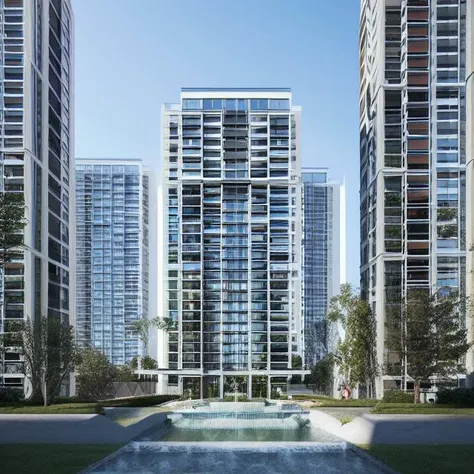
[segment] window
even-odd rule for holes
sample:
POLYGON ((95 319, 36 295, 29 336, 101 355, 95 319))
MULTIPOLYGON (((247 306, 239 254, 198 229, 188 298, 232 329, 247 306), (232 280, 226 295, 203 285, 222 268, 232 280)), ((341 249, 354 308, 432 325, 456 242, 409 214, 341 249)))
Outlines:
POLYGON ((225 102, 225 109, 228 110, 237 110, 237 100, 235 99, 226 99, 225 102))
POLYGON ((237 102, 237 110, 247 110, 247 100, 243 99, 238 99, 237 102))
POLYGON ((274 110, 288 110, 289 108, 289 99, 270 99, 269 102, 269 109, 274 110))
POLYGON ((183 99, 183 110, 201 110, 202 106, 202 101, 199 99, 183 99))
POLYGON ((251 99, 251 101, 250 106, 251 110, 268 110, 268 99, 251 99))
POLYGON ((222 108, 222 99, 204 99, 203 102, 203 109, 206 110, 221 110, 222 108))

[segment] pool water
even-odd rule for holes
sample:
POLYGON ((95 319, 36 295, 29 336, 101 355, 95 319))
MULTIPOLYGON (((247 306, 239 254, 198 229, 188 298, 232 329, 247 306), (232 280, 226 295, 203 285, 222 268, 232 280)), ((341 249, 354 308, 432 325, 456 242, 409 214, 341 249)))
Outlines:
POLYGON ((303 473, 334 474, 346 473, 357 474, 382 474, 388 472, 372 461, 348 449, 336 451, 324 451, 298 447, 292 448, 287 445, 277 445, 273 448, 257 449, 265 443, 256 444, 256 449, 249 448, 241 449, 207 446, 200 449, 196 444, 181 443, 181 448, 174 443, 157 443, 140 443, 128 445, 115 455, 92 467, 86 472, 97 474, 127 473, 142 474, 160 473, 173 474, 289 474, 303 473))
POLYGON ((181 429, 167 425, 166 427, 162 426, 146 434, 140 438, 140 441, 161 441, 184 442, 217 442, 234 441, 243 442, 247 441, 254 442, 303 442, 307 441, 320 442, 340 442, 340 439, 316 427, 310 426, 292 430, 284 429, 279 430, 271 429, 261 429, 257 430, 253 429, 211 429, 201 430, 189 429, 191 430, 181 429))
POLYGON ((89 468, 88 473, 102 474, 123 473, 149 474, 154 472, 174 474, 287 474, 311 472, 325 474, 351 473, 356 474, 381 474, 386 471, 371 460, 350 449, 347 443, 312 424, 302 411, 264 405, 250 404, 243 407, 235 403, 179 410, 174 411, 168 421, 159 424, 101 462, 89 468))

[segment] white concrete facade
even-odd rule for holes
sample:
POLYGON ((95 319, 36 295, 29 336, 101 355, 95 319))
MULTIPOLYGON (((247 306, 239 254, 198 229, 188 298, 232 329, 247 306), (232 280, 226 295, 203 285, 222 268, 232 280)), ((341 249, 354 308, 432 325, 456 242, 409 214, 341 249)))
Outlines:
POLYGON ((303 330, 301 310, 301 234, 300 147, 299 143, 300 109, 291 105, 291 91, 287 89, 189 89, 182 89, 180 104, 166 104, 163 109, 163 274, 161 283, 165 296, 161 315, 176 321, 179 330, 159 335, 159 366, 169 369, 173 375, 160 375, 160 391, 190 391, 202 396, 225 396, 231 378, 237 377, 240 392, 251 397, 259 390, 266 394, 278 386, 284 387, 293 372, 292 355, 303 355, 303 330), (283 280, 273 282, 273 277, 283 280))
MULTIPOLYGON (((22 193, 25 199, 27 224, 24 233, 24 247, 12 261, 7 264, 0 279, 2 300, 0 319, 0 332, 8 333, 12 324, 22 319, 44 316, 62 318, 74 324, 75 318, 74 165, 74 19, 70 0, 5 0, 0 4, 1 48, 3 61, 2 85, 0 95, 1 121, 0 143, 1 191, 22 193)), ((23 388, 22 361, 17 349, 7 344, 0 357, 0 387, 23 388)), ((25 393, 30 394, 32 390, 27 385, 25 393)))
MULTIPOLYGON (((471 251, 472 239, 472 170, 472 88, 472 2, 463 0, 446 2, 399 0, 362 0, 359 42, 360 66, 361 210, 361 290, 377 318, 377 360, 383 371, 376 384, 377 395, 382 396, 384 389, 395 388, 410 389, 413 384, 404 364, 386 343, 390 326, 400 320, 401 302, 409 289, 422 288, 434 293, 440 289, 472 293, 471 251)), ((472 319, 466 318, 466 325, 472 334, 472 319)), ((467 358, 472 372, 472 353, 467 358)))

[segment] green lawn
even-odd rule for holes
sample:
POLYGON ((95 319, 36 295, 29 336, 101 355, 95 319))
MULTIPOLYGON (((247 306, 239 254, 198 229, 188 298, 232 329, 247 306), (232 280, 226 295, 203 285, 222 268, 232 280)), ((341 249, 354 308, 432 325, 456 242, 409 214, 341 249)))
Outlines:
POLYGON ((378 404, 378 400, 372 399, 357 399, 359 400, 353 399, 349 400, 333 399, 315 399, 315 403, 311 408, 328 407, 374 407, 378 404))
POLYGON ((447 415, 474 415, 474 408, 465 408, 447 405, 423 404, 400 404, 380 403, 369 411, 374 414, 430 414, 447 415))
POLYGON ((448 473, 463 474, 472 474, 474 471, 474 450, 472 445, 372 445, 368 446, 359 446, 366 450, 371 454, 402 474, 444 474, 448 473))
POLYGON ((99 413, 100 408, 97 403, 93 402, 91 403, 80 403, 60 404, 47 406, 25 405, 0 406, 0 414, 90 414, 99 413))
POLYGON ((5 444, 0 446, 0 473, 31 474, 76 474, 91 464, 98 461, 121 447, 120 445, 69 445, 47 444, 5 444))

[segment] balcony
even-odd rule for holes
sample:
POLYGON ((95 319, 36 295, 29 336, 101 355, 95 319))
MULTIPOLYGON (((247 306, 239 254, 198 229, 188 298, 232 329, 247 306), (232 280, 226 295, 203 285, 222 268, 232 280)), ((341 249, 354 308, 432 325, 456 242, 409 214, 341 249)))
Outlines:
POLYGON ((247 115, 245 113, 241 114, 228 114, 227 112, 224 116, 223 125, 227 125, 249 124, 248 123, 247 115))
POLYGON ((242 148, 246 149, 248 146, 248 140, 246 139, 225 139, 224 142, 224 149, 242 149, 242 148))
POLYGON ((223 137, 226 138, 241 138, 246 139, 248 135, 248 130, 247 128, 241 129, 233 129, 225 128, 223 132, 223 137))
POLYGON ((246 151, 225 151, 224 154, 224 160, 235 159, 247 159, 248 155, 248 152, 246 151))
POLYGON ((429 82, 429 80, 428 73, 422 73, 408 72, 408 78, 407 80, 408 86, 421 87, 427 87, 429 82))

